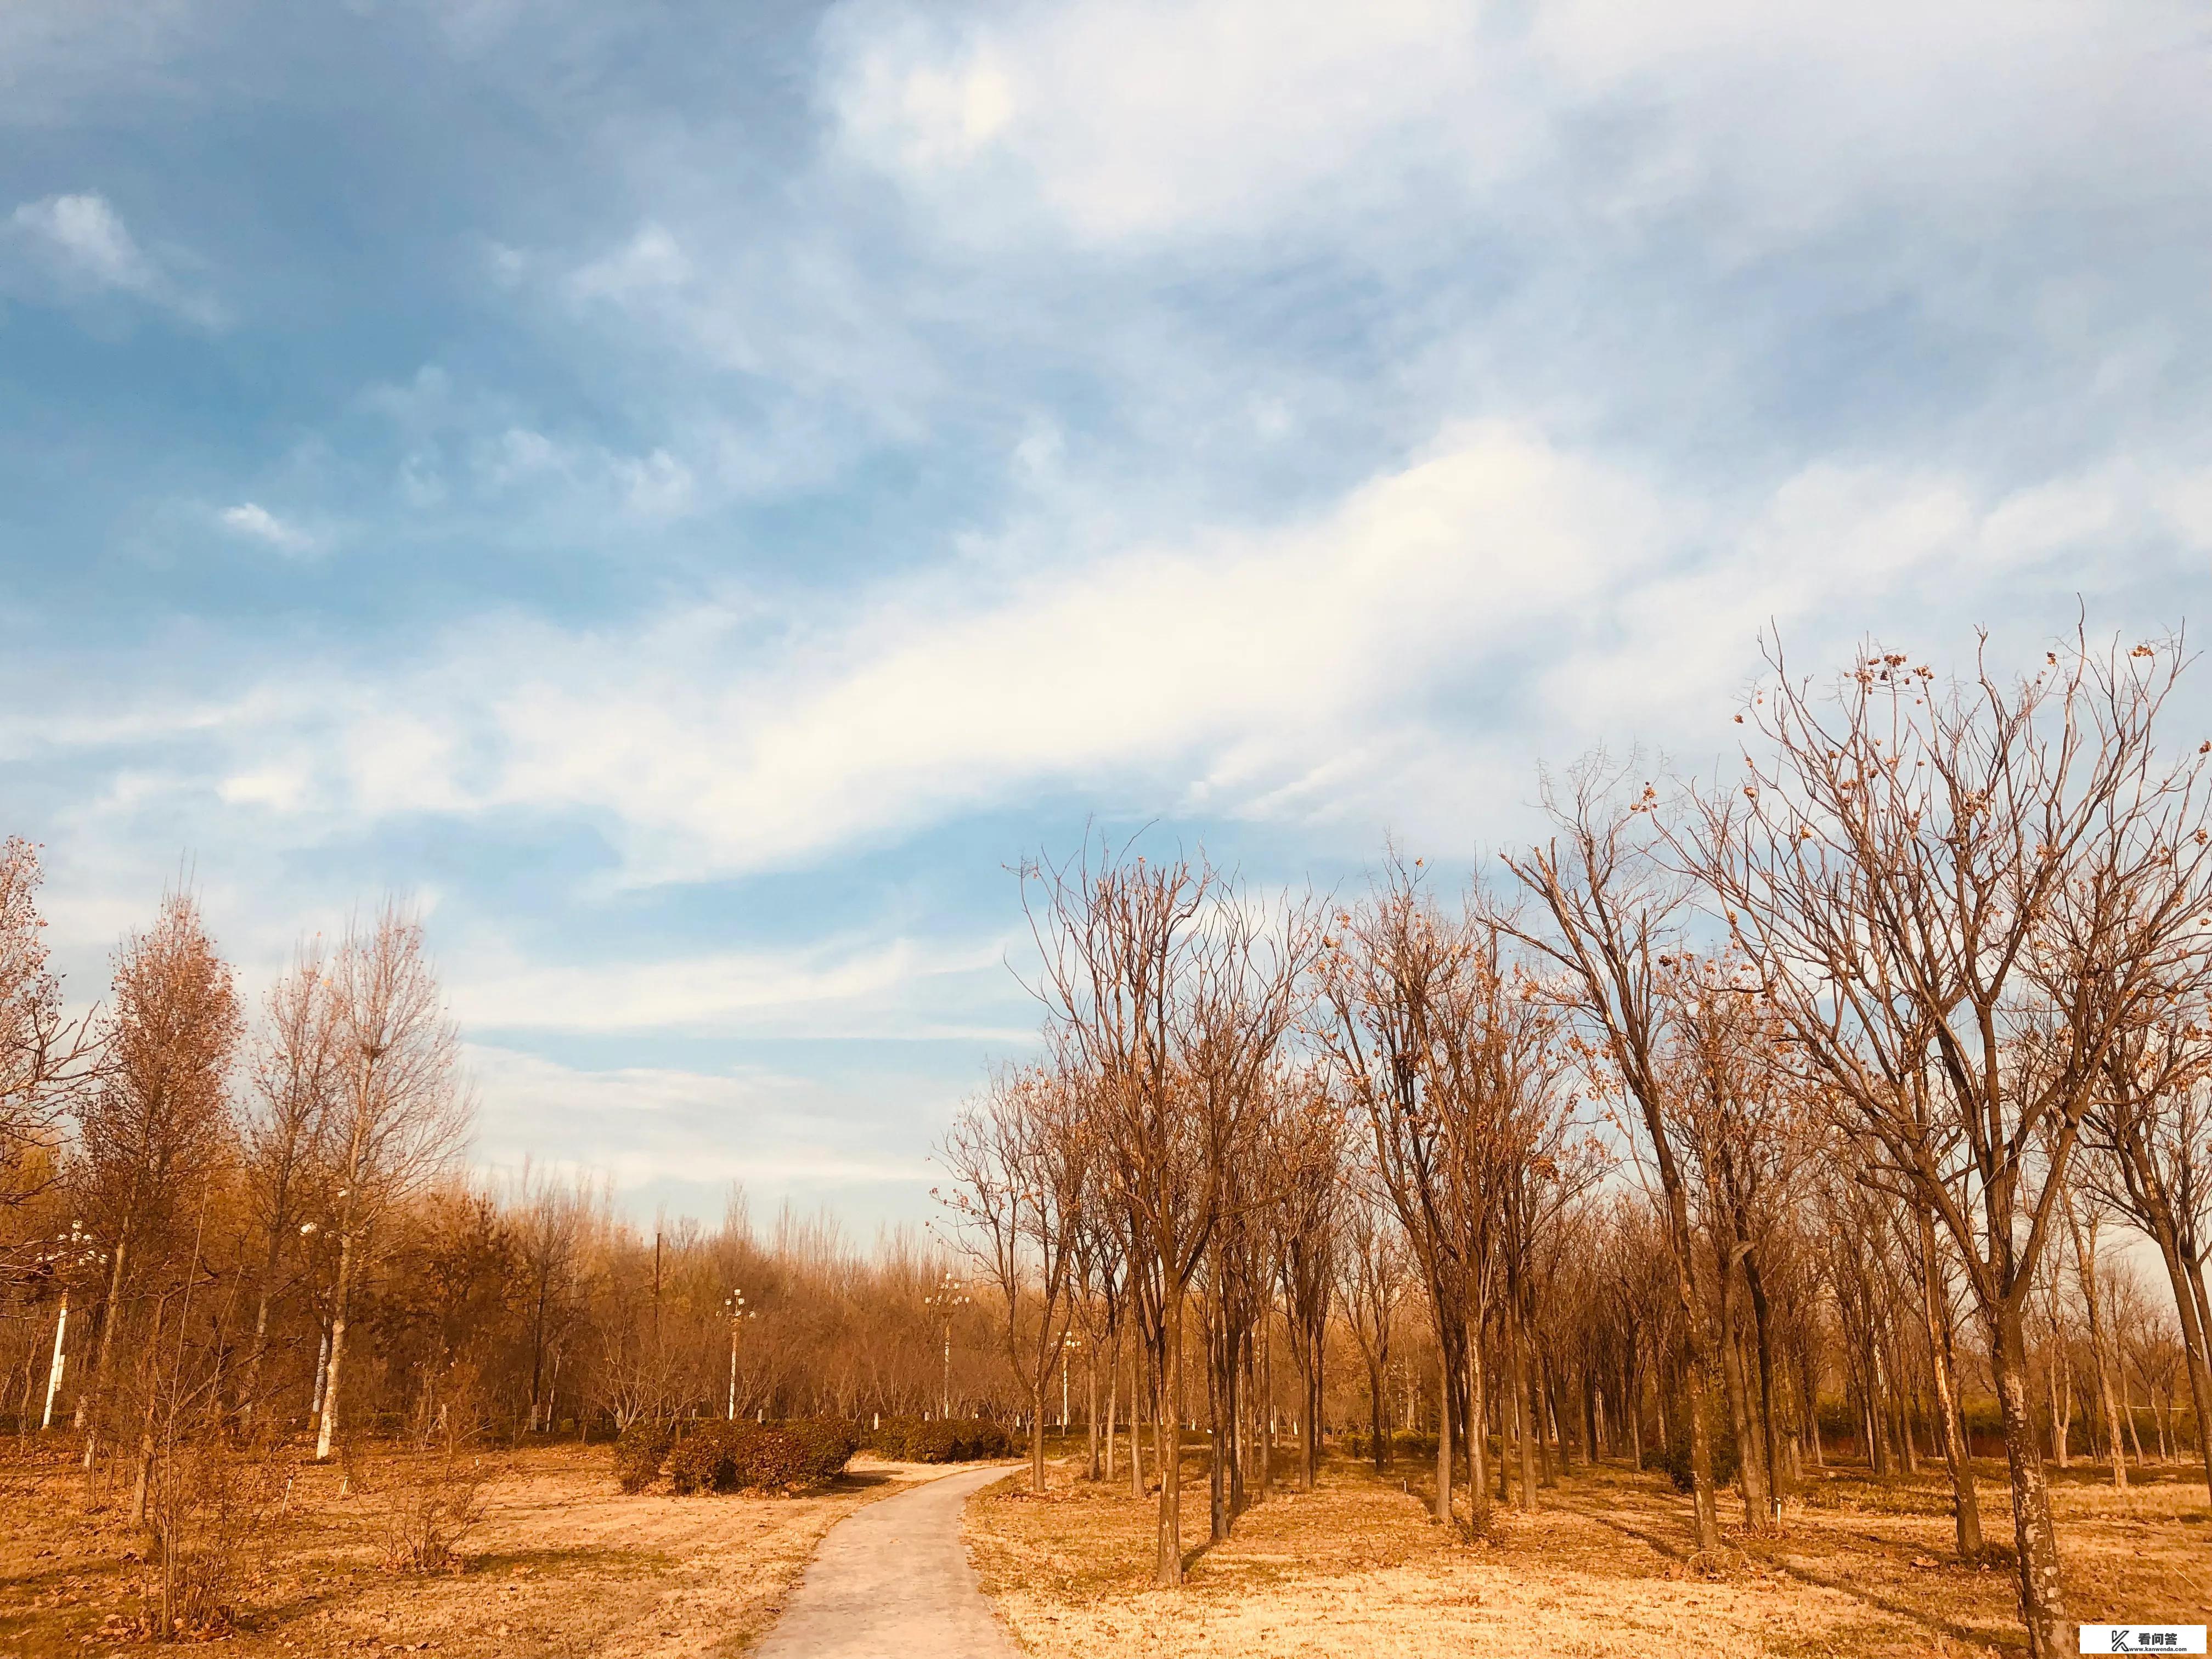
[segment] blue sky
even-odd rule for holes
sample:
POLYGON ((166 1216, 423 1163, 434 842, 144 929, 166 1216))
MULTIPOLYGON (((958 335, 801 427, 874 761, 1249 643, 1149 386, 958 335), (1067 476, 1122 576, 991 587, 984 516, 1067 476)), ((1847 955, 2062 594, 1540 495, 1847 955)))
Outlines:
POLYGON ((2023 656, 2074 616, 2126 635, 2202 617, 2212 552, 2212 25, 2195 6, 1264 3, 984 5, 16 0, 0 11, 0 724, 8 828, 46 843, 54 942, 80 997, 181 866, 257 990, 294 940, 390 888, 419 897, 471 1046, 483 1160, 605 1170, 630 1204, 716 1212, 728 1182, 868 1220, 926 1214, 927 1149, 956 1102, 1035 1022, 1006 961, 1022 937, 1010 863, 1101 822, 1205 845, 1263 884, 1354 882, 1388 832, 1451 870, 1529 826, 1534 769, 1601 738, 1710 765, 1770 622, 1802 662, 1838 659, 1869 630, 1939 663, 1960 658, 1979 623, 2023 656))

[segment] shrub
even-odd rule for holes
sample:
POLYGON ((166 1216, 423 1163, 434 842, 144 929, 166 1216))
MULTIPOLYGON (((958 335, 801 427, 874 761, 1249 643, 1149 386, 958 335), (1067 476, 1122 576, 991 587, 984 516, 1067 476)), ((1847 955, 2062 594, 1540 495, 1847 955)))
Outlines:
MULTIPOLYGON (((1437 1449, 1437 1436, 1399 1428, 1385 1436, 1389 1460, 1395 1462, 1433 1464, 1437 1449)), ((1351 1456, 1370 1460, 1373 1455, 1373 1436, 1355 1431, 1344 1437, 1344 1445, 1351 1456)))
MULTIPOLYGON (((1686 1494, 1694 1491, 1689 1440, 1685 1437, 1669 1441, 1650 1452, 1648 1460, 1650 1466, 1666 1474, 1677 1491, 1686 1494)), ((1738 1472, 1738 1452, 1732 1428, 1722 1428, 1709 1434, 1712 1474, 1716 1491, 1735 1481, 1738 1472)))
POLYGON ((864 1437, 867 1448, 885 1457, 899 1461, 933 1463, 981 1461, 1010 1455, 1014 1449, 1012 1437, 1001 1425, 987 1419, 951 1419, 887 1417, 864 1437))
POLYGON ((659 1476, 675 1441, 671 1425, 640 1419, 632 1422, 618 1437, 613 1451, 616 1472, 622 1491, 631 1493, 641 1492, 659 1476))
POLYGON ((787 1492, 823 1483, 842 1474, 857 1446, 858 1437, 850 1425, 830 1420, 802 1419, 769 1424, 709 1422, 695 1425, 667 1455, 672 1488, 684 1496, 704 1491, 759 1490, 787 1492))
POLYGON ((674 1443, 666 1459, 672 1490, 680 1496, 710 1490, 727 1490, 734 1486, 734 1467, 730 1456, 725 1423, 710 1421, 691 1425, 688 1432, 674 1443))

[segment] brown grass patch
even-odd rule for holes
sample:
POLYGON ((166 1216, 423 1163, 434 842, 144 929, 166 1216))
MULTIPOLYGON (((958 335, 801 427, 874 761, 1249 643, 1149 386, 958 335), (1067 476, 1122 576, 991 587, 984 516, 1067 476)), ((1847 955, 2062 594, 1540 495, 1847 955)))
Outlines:
MULTIPOLYGON (((246 1659, 418 1650, 454 1659, 670 1658, 738 1654, 767 1627, 824 1532, 844 1515, 913 1480, 945 1472, 860 1458, 849 1478, 817 1494, 787 1498, 620 1493, 607 1448, 556 1447, 500 1455, 458 1571, 422 1577, 389 1570, 387 1492, 404 1483, 408 1460, 381 1452, 356 1461, 343 1496, 343 1469, 301 1462, 283 1470, 292 1484, 283 1510, 264 1528, 241 1600, 239 1630, 216 1650, 246 1659)), ((147 1651, 126 1640, 125 1622, 138 1609, 137 1553, 144 1547, 118 1500, 88 1512, 82 1477, 59 1450, 26 1459, 0 1443, 0 1659, 52 1659, 147 1651)))
MULTIPOLYGON (((1616 1468, 1576 1471, 1531 1516, 1498 1510, 1489 1537, 1471 1543, 1427 1520, 1420 1480, 1334 1458, 1313 1494, 1282 1493, 1246 1512, 1228 1542, 1206 1548, 1203 1467, 1193 1462, 1184 1538, 1188 1583, 1179 1594, 1149 1588, 1154 1504, 1055 1474, 1045 1501, 994 1487, 969 1505, 967 1530, 977 1570, 1024 1651, 1064 1659, 1155 1656, 1212 1659, 1262 1654, 1393 1659, 1455 1652, 1497 1655, 1911 1656, 2021 1650, 2012 1578, 2004 1561, 1962 1565, 1951 1556, 1946 1491, 1936 1480, 1880 1482, 1847 1475, 1816 1482, 1776 1540, 1731 1534, 1716 1559, 1693 1557, 1683 1501, 1660 1478, 1616 1468)), ((2168 1474, 2120 1498, 2086 1480, 2061 1480, 2056 1492, 2072 1616, 2083 1621, 2202 1619, 2212 1595, 2201 1488, 2168 1474)), ((1991 1532, 2010 1530, 2001 1468, 1984 1470, 1984 1507, 1991 1532)))

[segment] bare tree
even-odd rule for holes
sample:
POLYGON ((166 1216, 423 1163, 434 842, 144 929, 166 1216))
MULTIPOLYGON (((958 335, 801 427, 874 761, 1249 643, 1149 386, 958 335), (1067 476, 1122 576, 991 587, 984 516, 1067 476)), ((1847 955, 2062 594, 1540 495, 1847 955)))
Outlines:
POLYGON ((261 1378, 270 1342, 271 1310, 288 1289, 286 1263, 307 1213, 313 1183, 329 1163, 324 1139, 341 1087, 340 1036, 325 955, 319 939, 301 944, 289 967, 268 993, 244 1139, 247 1194, 264 1239, 253 1334, 242 1393, 243 1412, 250 1417, 260 1406, 261 1378))
POLYGON ((1305 1072, 1285 1080, 1272 1149, 1281 1176, 1279 1197, 1273 1206, 1276 1239, 1275 1257, 1294 1358, 1304 1389, 1298 1419, 1300 1434, 1298 1488, 1311 1491, 1318 1474, 1322 1447, 1319 1422, 1325 1411, 1324 1369, 1330 1305, 1338 1271, 1339 1240, 1345 1200, 1347 1125, 1341 1103, 1318 1073, 1305 1072))
POLYGON ((1170 1588, 1182 1582, 1181 1434, 1188 1296, 1224 1209, 1230 1152, 1260 1105, 1267 1068, 1295 1018, 1313 929, 1295 909, 1269 917, 1243 900, 1231 879, 1204 862, 1152 863, 1142 856, 1091 851, 1060 866, 1040 860, 1024 866, 1024 897, 1043 965, 1037 989, 1063 1056, 1085 1074, 1101 1174, 1128 1220, 1130 1284, 1156 1382, 1155 1450, 1161 1484, 1154 1582, 1170 1588))
POLYGON ((1028 1400, 1032 1491, 1045 1491, 1044 1425, 1046 1389, 1064 1350, 1074 1310, 1076 1261, 1092 1162, 1092 1136, 1079 1098, 1087 1081, 1079 1074, 1035 1068, 1001 1073, 981 1100, 963 1109, 944 1141, 940 1156, 958 1185, 949 1200, 961 1218, 976 1261, 998 1296, 1008 1361, 1028 1400))
POLYGON ((1344 1205, 1342 1247, 1338 1255, 1339 1296, 1368 1375, 1371 1460, 1378 1472, 1388 1467, 1390 1458, 1390 1439, 1384 1394, 1393 1338, 1406 1291, 1410 1267, 1402 1231, 1388 1209, 1370 1170, 1360 1169, 1352 1178, 1344 1205))
POLYGON ((73 1020, 64 1016, 59 978, 48 969, 43 920, 35 903, 42 873, 37 848, 19 837, 0 842, 0 1209, 27 1204, 38 1196, 58 1173, 58 1124, 76 1094, 90 1079, 101 1027, 91 1013, 73 1020))
MULTIPOLYGON (((2212 1422, 2212 1296, 2208 1296, 2204 1258, 2212 1234, 2212 1047, 2201 1004, 2184 1004, 2166 1018, 2124 1037, 2106 1061, 2104 1086, 2088 1119, 2091 1139, 2100 1155, 2090 1173, 2101 1198, 2158 1246, 2174 1295, 2185 1370, 2198 1425, 2212 1422)), ((2212 1493, 2212 1436, 2201 1431, 2197 1437, 2208 1492, 2212 1493)))
POLYGON ((1389 1199, 1421 1274, 1438 1353, 1439 1410, 1433 1517, 1441 1523, 1453 1521, 1454 1436, 1466 1437, 1472 1473, 1470 1486, 1478 1522, 1487 1502, 1480 1433, 1482 1367, 1476 1341, 1489 1290, 1486 1204, 1467 1182, 1474 1164, 1465 1146, 1450 1091, 1458 1079, 1444 1058, 1448 1036, 1463 1012, 1475 951, 1465 922, 1443 916, 1424 890, 1420 860, 1408 861, 1391 852, 1367 902, 1337 914, 1321 968, 1323 996, 1332 1015, 1320 1036, 1341 1089, 1366 1118, 1373 1150, 1372 1170, 1389 1199))
POLYGON ((1686 884, 1664 863, 1668 830, 1662 802, 1650 784, 1631 793, 1627 773, 1599 753, 1570 771, 1564 793, 1547 778, 1542 798, 1557 831, 1550 841, 1504 861, 1538 902, 1549 926, 1540 929, 1510 920, 1504 924, 1556 971, 1547 982, 1560 1005, 1584 1025, 1594 1071, 1612 1073, 1636 1107, 1660 1182, 1686 1354, 1681 1372, 1687 1397, 1695 1534, 1699 1550, 1717 1549, 1720 1541, 1705 1402, 1710 1355, 1698 1291, 1697 1248, 1688 1182, 1668 1132, 1670 1105, 1659 1067, 1670 1009, 1663 981, 1668 961, 1683 948, 1682 929, 1691 896, 1686 884))
POLYGON ((317 1458, 329 1458, 340 1419, 344 1346, 352 1293, 371 1231, 392 1207, 447 1165, 466 1140, 469 1106, 457 1078, 459 1034, 447 1013, 416 919, 396 903, 386 903, 366 930, 352 928, 337 953, 333 981, 345 1075, 330 1139, 338 1249, 317 1444, 317 1458))
POLYGON ((1826 699, 1774 658, 1774 679, 1744 712, 1762 741, 1741 786, 1705 795, 1692 860, 1721 899, 1813 1075, 1881 1152, 1892 1177, 1928 1205, 1949 1234, 1988 1331, 2011 1475, 2022 1609, 2033 1654, 2059 1653, 2064 1614, 2060 1566, 2028 1397, 2027 1312, 2081 1127, 2116 1047, 2203 971, 2202 918, 2212 906, 2201 754, 2170 759, 2155 744, 2156 721, 2183 665, 2179 641, 2099 653, 2077 640, 2033 676, 2007 682, 1982 659, 1971 677, 1946 686, 1904 654, 1869 650, 1826 699))

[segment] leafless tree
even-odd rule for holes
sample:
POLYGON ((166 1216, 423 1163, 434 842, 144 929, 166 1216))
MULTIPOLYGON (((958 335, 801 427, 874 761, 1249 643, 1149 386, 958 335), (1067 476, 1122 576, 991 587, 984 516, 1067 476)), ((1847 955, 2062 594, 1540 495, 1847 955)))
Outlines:
MULTIPOLYGON (((2099 1154, 2088 1172, 2100 1198, 2158 1246, 2174 1297, 2185 1372, 2197 1424, 2212 1423, 2212 1296, 2208 1296, 2204 1257, 2212 1239, 2212 1040, 2200 1001, 2191 1001, 2160 1020, 2123 1037, 2106 1062, 2104 1085, 2088 1117, 2089 1135, 2099 1154)), ((2197 1436, 2208 1492, 2212 1492, 2212 1434, 2197 1436)))
POLYGON ((1127 1218, 1130 1282, 1157 1388, 1155 1453, 1161 1486, 1154 1582, 1170 1588, 1182 1580, 1181 1431, 1188 1297, 1224 1210, 1230 1153, 1260 1108, 1267 1069, 1295 1018, 1313 930, 1294 907, 1270 915, 1244 899, 1231 879, 1201 860, 1155 863, 1139 854, 1091 850, 1061 865, 1040 860, 1024 867, 1024 896, 1043 968, 1037 988, 1060 1052, 1086 1075, 1100 1174, 1127 1218))
POLYGON ((344 1074, 330 1138, 338 1251, 317 1439, 317 1458, 329 1458, 340 1420, 345 1340, 353 1290, 372 1231, 391 1208, 446 1168, 465 1144, 470 1126, 468 1102, 457 1075, 459 1035, 445 1008, 417 920, 398 904, 387 902, 368 926, 349 930, 334 963, 333 987, 344 1074))
POLYGON ((2183 665, 2179 641, 2100 653, 2075 640, 2033 676, 2008 681, 1986 663, 1948 685, 1903 654, 1869 649, 1826 696, 1774 656, 1772 678, 1744 713, 1759 739, 1740 785, 1704 793, 1692 861, 1717 893, 1806 1061, 1902 1185, 1928 1204, 1949 1234, 1988 1331, 2011 1475, 2023 1613, 2034 1654, 2059 1653, 2064 1614, 2059 1559, 2028 1399, 2027 1310, 2082 1123, 2118 1046, 2201 975, 2212 881, 2201 753, 2174 759, 2157 746, 2155 726, 2183 665))
POLYGON ((244 1413, 258 1409, 270 1333, 270 1310, 289 1289, 288 1263, 311 1205, 311 1187, 330 1162, 324 1140, 343 1083, 339 1031, 325 955, 318 939, 301 945, 289 967, 268 992, 244 1135, 247 1193, 264 1240, 257 1295, 255 1325, 242 1393, 244 1413))
POLYGON ((77 1095, 91 1080, 101 1027, 93 1013, 72 1019, 65 1016, 60 980, 49 968, 44 921, 35 902, 43 875, 37 848, 19 837, 0 842, 0 1209, 27 1204, 58 1175, 58 1125, 77 1095))
POLYGON ((1560 1006, 1583 1025, 1593 1068, 1613 1074, 1635 1108, 1660 1184, 1680 1321, 1698 1548, 1711 1551, 1720 1543, 1705 1401, 1710 1352, 1698 1292, 1697 1237, 1692 1222, 1690 1187, 1668 1132, 1670 1104, 1660 1069, 1671 1006, 1666 994, 1667 962, 1685 948, 1683 932, 1692 896, 1687 882, 1668 866, 1667 807, 1652 786, 1633 787, 1631 774, 1599 753, 1579 763, 1559 785, 1547 777, 1541 795, 1556 831, 1549 841, 1504 861, 1536 901, 1546 926, 1505 923, 1553 971, 1547 981, 1560 1006))
POLYGON ((963 1109, 945 1137, 939 1156, 957 1184, 950 1197, 981 1270, 996 1296, 1009 1364, 1027 1399, 1032 1491, 1045 1491, 1044 1427, 1046 1389, 1065 1348, 1075 1309, 1075 1273, 1087 1187, 1092 1176, 1094 1138, 1080 1099, 1089 1080, 1081 1074, 1039 1067, 1002 1072, 981 1099, 963 1109))
POLYGON ((1403 1235, 1369 1170, 1360 1170, 1350 1181, 1344 1204, 1342 1247, 1338 1254, 1339 1295, 1367 1373, 1372 1462, 1378 1471, 1389 1467, 1390 1440, 1384 1393, 1395 1332, 1407 1286, 1410 1267, 1403 1235))
POLYGON ((1332 1017, 1322 1023, 1320 1040, 1346 1097, 1365 1118, 1373 1148, 1372 1170, 1387 1194, 1420 1272, 1438 1355, 1439 1407, 1434 1512, 1440 1523, 1453 1520, 1454 1438, 1466 1439, 1477 1520, 1486 1501, 1480 1393, 1484 1371, 1476 1341, 1490 1291, 1486 1200, 1468 1189, 1468 1175, 1475 1164, 1455 1127, 1461 1116, 1450 1091, 1459 1079, 1444 1059, 1449 1036, 1466 1006, 1476 949, 1465 920, 1445 917, 1424 889, 1421 864, 1391 852, 1366 902, 1337 913, 1321 966, 1322 994, 1332 1017))

